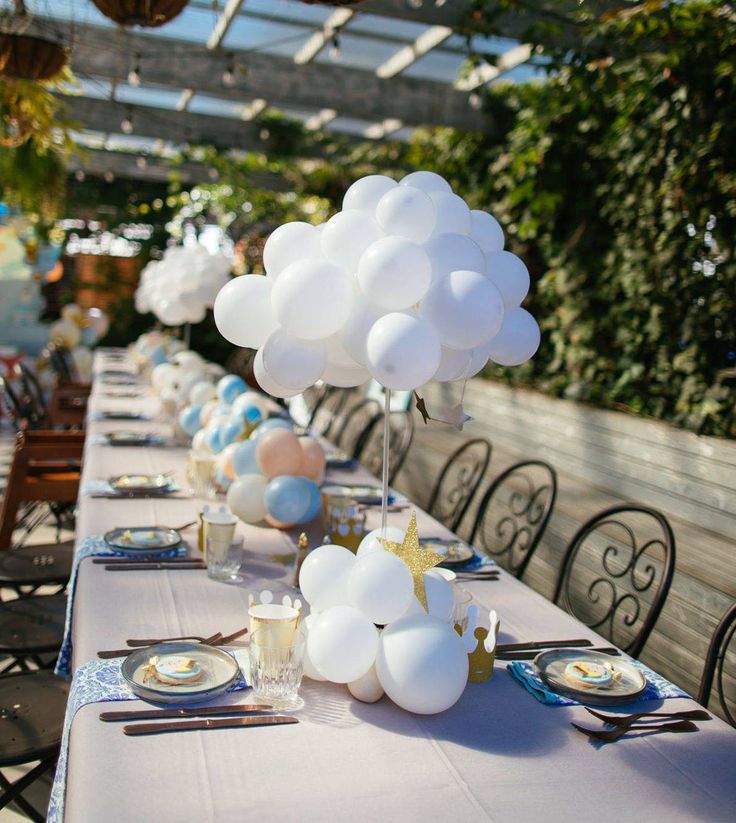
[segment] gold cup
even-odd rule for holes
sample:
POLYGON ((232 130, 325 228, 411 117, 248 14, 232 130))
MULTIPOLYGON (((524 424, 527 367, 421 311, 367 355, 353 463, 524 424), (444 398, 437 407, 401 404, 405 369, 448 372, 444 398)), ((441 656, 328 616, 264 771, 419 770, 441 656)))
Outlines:
POLYGON ((293 641, 301 611, 293 606, 271 603, 252 603, 248 610, 250 625, 250 632, 251 642, 256 642, 269 647, 289 647, 293 641))
POLYGON ((356 501, 344 498, 333 498, 326 525, 327 532, 332 543, 347 548, 355 554, 359 545, 365 535, 365 525, 366 515, 365 511, 361 511, 356 501))

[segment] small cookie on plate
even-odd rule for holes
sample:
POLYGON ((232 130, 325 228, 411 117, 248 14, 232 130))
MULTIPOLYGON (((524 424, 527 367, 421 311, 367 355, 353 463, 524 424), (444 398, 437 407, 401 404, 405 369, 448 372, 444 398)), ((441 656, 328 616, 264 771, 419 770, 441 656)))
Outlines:
POLYGON ((568 663, 564 671, 564 676, 573 686, 580 687, 597 687, 609 685, 613 680, 613 673, 610 668, 606 665, 584 660, 579 660, 568 663))
POLYGON ((204 672, 197 660, 181 655, 167 655, 158 657, 152 657, 149 661, 149 670, 154 678, 167 685, 182 685, 197 682, 202 678, 204 672))

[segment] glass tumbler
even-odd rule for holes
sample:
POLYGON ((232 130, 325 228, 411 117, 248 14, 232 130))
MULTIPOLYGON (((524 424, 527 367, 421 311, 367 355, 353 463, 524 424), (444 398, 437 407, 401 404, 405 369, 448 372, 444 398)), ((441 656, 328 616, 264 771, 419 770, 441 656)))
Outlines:
POLYGON ((301 629, 297 629, 289 640, 270 633, 262 634, 262 630, 258 630, 251 636, 249 645, 250 681, 254 695, 277 708, 299 708, 303 703, 297 695, 302 679, 306 637, 301 629))
POLYGON ((191 493, 196 497, 210 499, 214 499, 216 495, 216 457, 211 454, 189 451, 186 469, 186 476, 191 488, 191 493))

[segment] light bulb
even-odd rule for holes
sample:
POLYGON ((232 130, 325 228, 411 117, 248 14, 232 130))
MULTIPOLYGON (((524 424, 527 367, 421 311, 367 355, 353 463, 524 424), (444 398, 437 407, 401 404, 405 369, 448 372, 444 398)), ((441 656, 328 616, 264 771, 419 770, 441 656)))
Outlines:
POLYGON ((121 123, 121 129, 124 134, 131 134, 133 131, 133 124, 130 116, 126 116, 121 123))
POLYGON ((148 163, 146 158, 142 156, 139 156, 136 161, 136 165, 138 169, 142 170, 146 168, 147 168, 148 163))
POLYGON ((481 110, 483 102, 481 95, 476 92, 472 92, 469 96, 468 101, 471 109, 476 110, 481 110))
POLYGON ((341 55, 341 50, 339 38, 336 34, 333 39, 332 44, 329 50, 329 56, 331 60, 336 61, 340 59, 341 55))
POLYGON ((141 82, 140 72, 137 67, 129 71, 127 79, 130 85, 134 87, 139 87, 141 82))
POLYGON ((110 184, 115 181, 115 176, 113 172, 109 170, 105 172, 104 176, 104 180, 109 184, 110 184))
POLYGON ((235 83, 235 75, 231 68, 227 68, 222 75, 222 84, 227 87, 232 87, 235 83))

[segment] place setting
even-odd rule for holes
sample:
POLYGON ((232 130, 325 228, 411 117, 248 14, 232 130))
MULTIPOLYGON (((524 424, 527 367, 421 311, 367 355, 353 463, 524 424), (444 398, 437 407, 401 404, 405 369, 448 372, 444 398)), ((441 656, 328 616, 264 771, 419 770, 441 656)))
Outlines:
POLYGON ((188 497, 169 473, 158 474, 129 474, 115 475, 105 480, 90 480, 85 483, 81 491, 82 494, 95 498, 118 499, 140 499, 161 498, 165 497, 178 498, 188 497))

